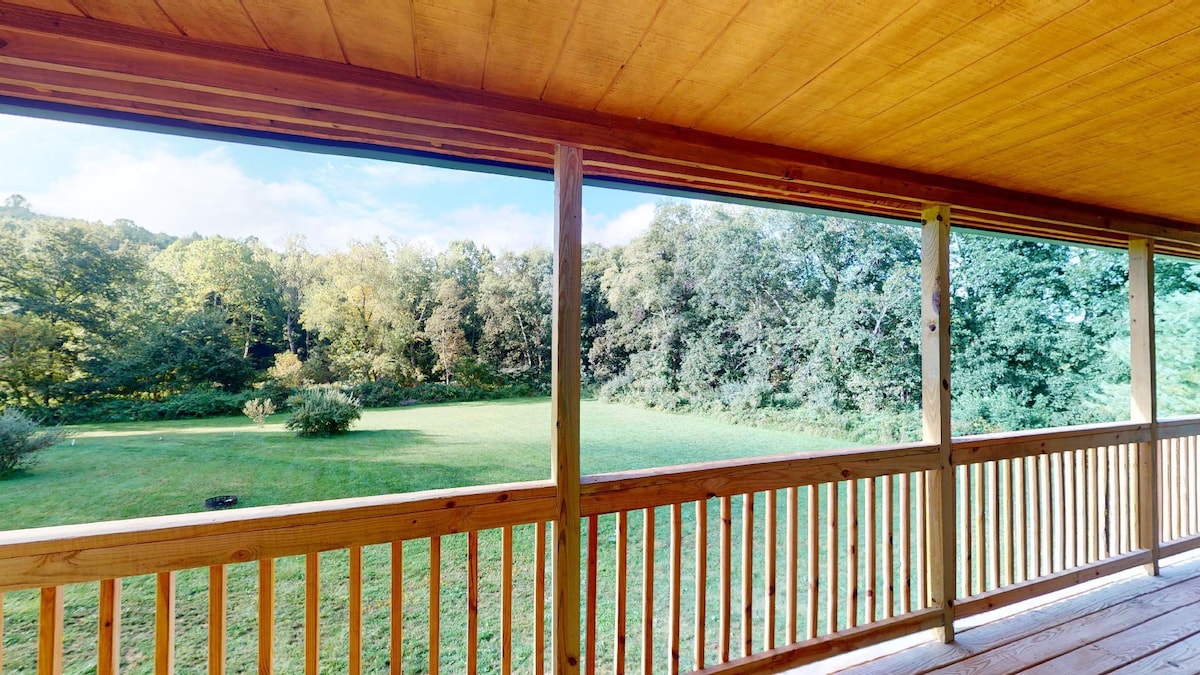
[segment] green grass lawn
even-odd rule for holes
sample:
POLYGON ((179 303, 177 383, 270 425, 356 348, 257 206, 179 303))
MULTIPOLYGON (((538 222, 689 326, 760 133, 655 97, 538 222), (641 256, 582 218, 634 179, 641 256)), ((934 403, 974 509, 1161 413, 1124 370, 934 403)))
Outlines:
MULTIPOLYGON (((550 463, 550 403, 546 398, 507 401, 420 406, 366 411, 351 433, 338 437, 301 439, 283 428, 283 416, 275 416, 261 430, 245 417, 186 421, 85 425, 71 428, 72 440, 46 451, 37 469, 0 482, 0 530, 200 511, 205 497, 235 493, 244 507, 548 478, 550 463)), ((731 425, 700 417, 665 413, 586 400, 581 407, 582 467, 584 474, 846 446, 844 442, 788 432, 731 425)))
MULTIPOLYGON (((73 427, 73 442, 48 450, 37 469, 0 483, 0 530, 196 511, 206 496, 237 493, 243 506, 251 506, 545 478, 549 476, 550 403, 545 398, 366 411, 353 432, 342 437, 302 439, 284 430, 279 416, 260 430, 244 418, 73 427)), ((706 419, 585 400, 581 412, 584 474, 846 446, 845 442, 786 432, 730 425, 706 419)), ((445 672, 463 672, 465 625, 465 534, 443 538, 441 663, 445 672)), ((303 671, 303 557, 277 560, 276 673, 303 671)), ((421 673, 427 669, 429 543, 423 540, 405 543, 405 672, 421 673)), ((322 672, 345 672, 347 633, 346 550, 322 553, 322 672)), ((386 545, 364 550, 364 672, 386 672, 389 557, 386 545)), ((207 576, 203 569, 178 574, 177 672, 202 672, 206 647, 207 576)), ((123 592, 123 673, 151 673, 153 650, 153 577, 127 579, 123 592)), ((255 565, 230 565, 229 672, 255 671, 255 565)), ((519 673, 532 670, 534 527, 522 526, 515 532, 514 661, 519 673)), ((486 673, 499 664, 499 532, 490 530, 481 535, 480 663, 486 673)), ((4 673, 34 673, 37 599, 33 590, 7 594, 4 606, 4 673)), ((95 672, 96 584, 67 588, 67 673, 95 672)), ((599 520, 600 658, 608 664, 612 654, 614 515, 599 520)), ((630 667, 638 663, 641 628, 642 517, 630 514, 628 652, 630 667)), ((669 508, 660 508, 655 539, 657 672, 665 669, 669 524, 669 508)), ((690 578, 695 545, 694 504, 684 509, 684 579, 690 578)), ((716 550, 709 557, 708 599, 710 622, 717 616, 716 550)), ((733 536, 734 579, 740 579, 740 498, 735 501, 733 536)), ((710 500, 706 541, 716 544, 719 520, 717 500, 710 500)), ((682 590, 685 624, 696 593, 689 584, 682 590)), ((765 586, 758 556, 754 574, 757 598, 765 586)), ((716 632, 708 634, 710 660, 715 657, 716 632)), ((764 504, 759 500, 756 522, 761 530, 764 504)), ((694 638, 685 630, 684 647, 694 638)))

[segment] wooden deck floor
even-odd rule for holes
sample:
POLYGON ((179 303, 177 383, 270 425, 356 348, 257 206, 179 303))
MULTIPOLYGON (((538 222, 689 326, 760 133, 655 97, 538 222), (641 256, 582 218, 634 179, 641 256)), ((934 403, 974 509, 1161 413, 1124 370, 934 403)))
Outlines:
POLYGON ((928 673, 964 673, 977 674, 1024 673, 1086 675, 1105 673, 1200 673, 1200 559, 1194 558, 1163 566, 1160 577, 1135 577, 1027 611, 962 630, 954 644, 927 643, 842 671, 856 675, 885 675, 928 673))

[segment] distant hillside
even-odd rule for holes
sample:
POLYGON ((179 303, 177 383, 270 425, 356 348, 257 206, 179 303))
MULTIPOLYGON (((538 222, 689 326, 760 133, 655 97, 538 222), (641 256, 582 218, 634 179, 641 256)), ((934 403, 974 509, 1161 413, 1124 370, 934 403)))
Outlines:
POLYGON ((61 217, 37 213, 29 202, 23 196, 14 194, 6 198, 0 208, 0 229, 21 237, 27 236, 41 226, 50 224, 78 226, 94 232, 105 242, 111 250, 117 250, 123 244, 136 248, 147 247, 159 250, 165 249, 179 238, 174 236, 150 231, 127 219, 117 219, 108 224, 99 221, 91 222, 82 219, 61 217))

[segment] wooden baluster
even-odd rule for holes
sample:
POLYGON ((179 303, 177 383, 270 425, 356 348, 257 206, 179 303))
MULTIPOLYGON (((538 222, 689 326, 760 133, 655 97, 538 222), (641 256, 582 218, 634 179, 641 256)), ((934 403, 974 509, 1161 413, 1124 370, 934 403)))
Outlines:
POLYGON ((859 624, 859 576, 860 572, 859 557, 859 531, 860 527, 859 516, 858 480, 848 480, 846 484, 847 506, 847 522, 848 528, 846 545, 847 559, 847 582, 846 589, 847 625, 852 628, 859 624))
POLYGON ((1075 488, 1070 497, 1075 509, 1075 518, 1071 519, 1075 522, 1075 567, 1087 564, 1087 504, 1091 499, 1091 495, 1087 495, 1087 461, 1083 450, 1079 449, 1065 453, 1074 466, 1075 480, 1075 488))
POLYGON ((901 615, 909 613, 912 609, 912 547, 911 524, 914 513, 910 507, 912 474, 905 473, 900 475, 900 493, 899 497, 900 529, 900 602, 899 611, 901 615))
POLYGON ((754 493, 747 493, 742 496, 743 511, 742 520, 742 557, 741 561, 742 583, 741 603, 742 607, 741 625, 742 631, 742 657, 750 655, 753 650, 752 646, 753 630, 752 624, 753 586, 754 509, 755 497, 754 493))
POLYGON ((348 666, 349 675, 361 675, 362 667, 363 600, 362 557, 362 548, 358 546, 352 546, 349 552, 349 652, 348 666))
POLYGON ((732 502, 730 496, 722 496, 720 502, 720 580, 720 605, 719 662, 724 663, 730 661, 731 625, 731 571, 732 549, 731 535, 732 521, 732 502))
POLYGON ((1130 551, 1130 525, 1132 514, 1129 498, 1131 480, 1130 478, 1128 453, 1126 444, 1119 444, 1117 448, 1117 459, 1114 470, 1117 476, 1118 490, 1116 495, 1117 499, 1118 529, 1118 552, 1122 554, 1130 551))
POLYGON ((707 551, 708 547, 707 536, 708 529, 707 520, 707 499, 701 499, 696 502, 695 579, 695 633, 694 670, 703 670, 705 663, 706 640, 707 580, 707 551))
MULTIPOLYGON (((542 675, 545 671, 547 639, 545 634, 546 552, 547 526, 545 522, 537 522, 535 530, 536 547, 535 554, 535 657, 534 661, 535 675, 542 675)), ((618 553, 621 564, 618 570, 618 604, 619 612, 618 619, 621 662, 623 669, 624 641, 625 593, 625 573, 624 560, 627 530, 626 515, 623 511, 618 516, 618 553)))
POLYGON ((156 578, 155 646, 155 675, 172 675, 174 671, 176 595, 176 571, 157 573, 156 578))
POLYGON ((670 581, 668 643, 668 670, 671 675, 677 675, 680 670, 680 615, 682 564, 682 504, 671 504, 670 581))
POLYGON ((974 557, 972 553, 972 529, 978 527, 979 523, 973 522, 971 511, 971 466, 955 466, 958 495, 958 523, 960 540, 957 544, 958 554, 958 569, 960 578, 958 582, 959 596, 964 598, 972 595, 972 562, 974 557))
POLYGON ((971 476, 971 512, 974 525, 971 547, 970 563, 972 567, 971 575, 975 583, 970 587, 972 594, 983 592, 987 588, 986 569, 986 551, 985 488, 984 472, 982 463, 977 463, 970 466, 971 476))
POLYGON ((227 632, 226 627, 228 574, 225 565, 217 565, 209 568, 208 646, 208 675, 226 675, 227 632))
POLYGON ((319 671, 319 599, 320 595, 319 558, 317 553, 306 554, 305 583, 305 675, 318 675, 319 671))
POLYGON ((615 578, 614 641, 614 675, 623 675, 625 671, 626 635, 627 569, 628 514, 624 511, 617 512, 615 558, 616 556, 614 574, 615 578))
MULTIPOLYGON (((390 616, 389 675, 400 675, 403 668, 403 613, 404 609, 403 596, 403 542, 396 541, 391 543, 391 561, 390 594, 391 603, 390 616)), ((535 606, 542 606, 541 597, 535 602, 535 606)))
POLYGON ((826 538, 826 633, 833 633, 838 631, 838 600, 839 590, 838 575, 840 566, 839 559, 838 531, 839 527, 839 498, 837 482, 826 483, 826 523, 827 527, 826 538))
POLYGON ((1013 519, 1013 489, 1011 469, 1012 465, 1010 460, 1000 460, 996 462, 998 475, 997 485, 1000 498, 997 507, 997 518, 1004 545, 1003 551, 998 543, 997 550, 1001 554, 1002 564, 1001 570, 998 576, 998 586, 1013 584, 1015 575, 1015 531, 1013 519))
POLYGON ((0 591, 0 675, 3 673, 4 653, 4 593, 0 591))
POLYGON ((467 535, 467 624, 466 649, 466 671, 473 675, 478 672, 478 625, 479 603, 479 539, 477 531, 470 531, 467 535))
POLYGON ((274 572, 275 564, 274 559, 261 559, 258 565, 259 594, 258 601, 258 675, 270 675, 273 671, 274 604, 275 584, 274 572))
POLYGON ((883 477, 882 507, 882 519, 883 529, 882 533, 883 553, 883 601, 884 609, 883 618, 892 618, 895 613, 895 587, 894 528, 894 487, 896 476, 890 475, 883 477))
POLYGON ((1104 469, 1107 487, 1105 503, 1107 556, 1111 557, 1120 554, 1119 529, 1119 522, 1121 515, 1117 506, 1117 496, 1119 492, 1117 469, 1118 448, 1114 445, 1106 447, 1104 469))
POLYGON ((764 636, 764 650, 774 649, 775 645, 776 605, 777 523, 777 490, 767 490, 766 495, 766 504, 764 518, 765 541, 764 546, 764 606, 765 612, 763 632, 764 636))
POLYGON ((987 512, 986 521, 989 527, 987 565, 988 569, 987 578, 987 586, 988 590, 1000 587, 1000 568, 1001 564, 1000 553, 1000 547, 1001 541, 999 525, 999 514, 1000 492, 998 484, 998 468, 996 462, 989 462, 984 465, 986 477, 986 487, 987 501, 985 505, 987 512))
POLYGON ((1061 463, 1057 455, 1049 455, 1049 472, 1048 481, 1050 485, 1051 507, 1052 520, 1050 529, 1052 549, 1051 564, 1048 572, 1052 573, 1063 569, 1065 551, 1064 546, 1065 540, 1063 516, 1064 511, 1063 502, 1063 486, 1061 463))
MULTIPOLYGON (((586 622, 585 635, 586 642, 585 647, 586 669, 587 675, 595 675, 597 666, 597 620, 598 528, 599 520, 597 515, 588 516, 587 552, 587 586, 585 618, 586 622)), ((511 582, 504 587, 511 588, 511 582)), ((505 673, 512 672, 505 669, 505 673)), ((507 617, 511 612, 506 612, 507 617)))
MULTIPOLYGON (((96 675, 116 675, 120 669, 120 640, 122 579, 108 579, 100 582, 98 634, 98 657, 96 675)), ((0 615, 2 615, 2 606, 0 606, 0 615)))
POLYGON ((1019 475, 1022 465, 1019 459, 1001 460, 1004 507, 1002 529, 1006 534, 1008 546, 1005 564, 1006 578, 1005 583, 1009 585, 1017 583, 1023 576, 1023 569, 1025 544, 1024 540, 1025 532, 1024 523, 1018 520, 1017 512, 1020 499, 1018 495, 1023 494, 1017 490, 1023 489, 1023 482, 1019 475), (1018 482, 1022 483, 1021 489, 1017 487, 1018 482))
POLYGON ((785 560, 787 583, 785 638, 788 644, 796 643, 798 635, 798 539, 798 504, 799 500, 798 487, 789 487, 786 493, 786 547, 785 560))
MULTIPOLYGON (((501 534, 501 669, 502 675, 509 675, 512 671, 513 637, 512 621, 513 617, 513 526, 502 527, 501 534)), ((542 573, 544 579, 544 535, 540 549, 542 556, 542 573)), ((537 605, 541 608, 543 595, 539 595, 537 605)), ((545 524, 539 523, 544 531, 545 524)), ((541 591, 544 593, 544 581, 541 591)), ((544 642, 541 638, 537 642, 544 642)))
POLYGON ((1041 505, 1040 498, 1040 483, 1037 457, 1027 457, 1024 459, 1026 480, 1024 507, 1025 520, 1028 528, 1027 543, 1027 559, 1026 579, 1034 579, 1040 576, 1041 536, 1041 517, 1044 509, 1041 505))
POLYGON ((63 675, 63 665, 64 610, 65 604, 63 586, 42 588, 40 594, 38 632, 38 645, 37 675, 63 675))
POLYGON ((1178 446, 1174 439, 1168 439, 1170 462, 1170 480, 1162 492, 1169 499, 1171 514, 1171 528, 1169 540, 1173 540, 1181 537, 1183 533, 1182 500, 1181 459, 1178 446))
POLYGON ((652 506, 643 510, 644 521, 643 530, 643 574, 642 597, 643 601, 642 616, 642 671, 647 675, 652 675, 653 669, 654 639, 653 641, 655 591, 654 587, 655 557, 655 510, 652 506))
POLYGON ((441 552, 441 536, 430 537, 429 592, 428 645, 428 665, 427 672, 431 675, 438 675, 440 664, 440 616, 441 552))
POLYGON ((1185 439, 1180 439, 1180 443, 1185 444, 1185 451, 1187 458, 1188 471, 1187 472, 1188 496, 1185 500, 1189 510, 1189 527, 1188 534, 1193 535, 1200 532, 1200 494, 1197 483, 1197 460, 1195 444, 1195 437, 1189 437, 1185 439))
POLYGON ((864 481, 865 487, 865 523, 863 540, 865 545, 864 575, 865 585, 864 603, 865 607, 865 623, 872 623, 876 620, 877 610, 877 553, 876 530, 876 478, 869 478, 864 481))
POLYGON ((806 488, 808 531, 806 551, 808 571, 807 586, 807 593, 806 638, 811 639, 817 636, 818 632, 817 628, 819 613, 820 576, 819 571, 819 538, 820 534, 819 521, 820 516, 819 493, 816 485, 810 485, 806 488))
POLYGON ((1100 509, 1101 499, 1099 490, 1102 485, 1099 479, 1099 468, 1096 448, 1088 448, 1085 452, 1085 459, 1087 470, 1087 482, 1086 487, 1088 503, 1088 563, 1097 561, 1101 558, 1100 547, 1100 509))
POLYGON ((917 609, 925 608, 930 606, 929 579, 930 572, 927 553, 927 528, 925 524, 929 522, 928 506, 926 494, 928 472, 919 472, 915 474, 916 489, 916 512, 915 517, 916 539, 915 549, 916 559, 916 587, 917 609))

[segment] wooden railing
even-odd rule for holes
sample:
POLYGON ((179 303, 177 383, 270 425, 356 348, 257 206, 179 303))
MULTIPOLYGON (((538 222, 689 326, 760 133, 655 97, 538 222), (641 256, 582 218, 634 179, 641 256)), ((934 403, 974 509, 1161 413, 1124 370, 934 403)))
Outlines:
MULTIPOLYGON (((0 616, 1 672, 57 673, 94 664, 98 674, 130 669, 170 672, 544 672, 551 669, 549 530, 556 508, 555 486, 536 482, 0 533, 0 616)), ((680 466, 585 477, 580 488, 583 538, 581 630, 584 672, 755 672, 792 666, 939 625, 927 545, 927 477, 941 465, 938 445, 911 444, 680 466)), ((1108 424, 954 439, 958 592, 953 615, 966 617, 1150 561, 1154 552, 1138 546, 1138 513, 1147 500, 1139 492, 1137 446, 1158 438, 1162 556, 1200 546, 1200 511, 1194 506, 1200 481, 1200 417, 1152 424, 1108 424)))

